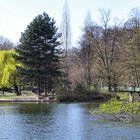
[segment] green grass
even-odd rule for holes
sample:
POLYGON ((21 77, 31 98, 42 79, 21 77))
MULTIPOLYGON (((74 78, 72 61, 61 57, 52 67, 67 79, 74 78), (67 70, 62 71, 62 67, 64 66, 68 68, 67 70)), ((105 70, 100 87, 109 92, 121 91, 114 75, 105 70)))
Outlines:
POLYGON ((121 97, 120 98, 120 100, 125 101, 129 101, 129 97, 127 92, 122 93, 120 92, 116 94, 118 95, 117 96, 121 97))
POLYGON ((98 113, 101 114, 99 113, 103 114, 101 113, 106 114, 112 114, 123 113, 127 113, 135 115, 140 115, 140 103, 139 101, 131 102, 126 102, 125 100, 119 101, 115 99, 112 99, 106 103, 100 105, 98 113))
POLYGON ((23 93, 19 96, 15 96, 17 95, 15 93, 11 93, 5 92, 4 96, 0 91, 1 95, 0 93, 0 99, 10 99, 8 100, 12 99, 10 100, 17 98, 28 97, 28 96, 32 97, 30 96, 34 97, 32 96, 36 97, 37 95, 31 92, 26 92, 28 91, 24 92, 21 92, 23 93))

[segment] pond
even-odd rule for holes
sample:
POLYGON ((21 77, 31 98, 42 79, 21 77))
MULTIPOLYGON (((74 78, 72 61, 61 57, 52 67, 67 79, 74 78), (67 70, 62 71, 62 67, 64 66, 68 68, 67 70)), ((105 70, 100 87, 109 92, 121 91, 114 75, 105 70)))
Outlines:
POLYGON ((97 108, 99 104, 93 103, 84 103, 62 104, 52 104, 54 103, 48 104, 23 104, 25 103, 19 104, 9 104, 5 103, 0 105, 0 140, 140 140, 140 123, 132 123, 112 122, 108 122, 102 121, 97 118, 93 115, 90 114, 90 108, 97 108))

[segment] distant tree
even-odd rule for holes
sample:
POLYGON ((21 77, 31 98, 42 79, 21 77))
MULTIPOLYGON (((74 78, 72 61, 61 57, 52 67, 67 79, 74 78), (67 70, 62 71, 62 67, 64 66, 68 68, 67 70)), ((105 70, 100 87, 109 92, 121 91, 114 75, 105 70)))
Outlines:
POLYGON ((86 83, 88 90, 88 91, 90 95, 90 90, 92 82, 93 74, 93 66, 95 54, 94 51, 94 45, 93 43, 90 35, 89 32, 92 32, 91 23, 87 23, 84 28, 83 31, 84 29, 84 33, 80 41, 79 42, 80 51, 79 52, 79 59, 81 63, 83 68, 84 68, 85 73, 85 77, 86 83))
POLYGON ((107 84, 108 86, 108 90, 111 91, 111 87, 113 86, 117 86, 116 84, 118 83, 116 78, 120 77, 120 72, 121 74, 119 67, 120 58, 119 56, 121 51, 120 50, 120 38, 122 34, 122 28, 120 28, 116 23, 114 26, 110 26, 109 22, 110 20, 110 11, 100 10, 101 17, 100 19, 102 24, 97 26, 93 26, 93 32, 91 33, 92 39, 95 45, 97 56, 96 62, 98 71, 107 84))
POLYGON ((10 40, 3 36, 0 36, 0 50, 7 50, 15 48, 14 47, 14 45, 10 40))
POLYGON ((128 20, 125 24, 124 26, 125 32, 123 39, 123 45, 125 49, 124 60, 125 63, 127 68, 129 80, 128 79, 130 85, 132 84, 138 87, 140 87, 140 60, 139 56, 140 50, 140 9, 136 8, 135 8, 131 10, 130 18, 128 20))
POLYGON ((62 34, 61 40, 62 42, 62 47, 64 50, 64 58, 65 56, 64 65, 65 70, 67 85, 66 83, 67 87, 67 92, 68 90, 68 85, 70 78, 69 72, 70 66, 69 51, 71 48, 71 33, 70 18, 70 11, 68 5, 68 1, 66 0, 65 1, 63 9, 63 12, 61 25, 60 30, 62 34))
POLYGON ((122 68, 120 64, 121 48, 121 36, 123 33, 123 29, 116 24, 112 26, 111 27, 109 23, 110 19, 110 11, 100 10, 101 16, 100 20, 102 24, 100 25, 94 23, 90 24, 84 28, 84 35, 82 41, 80 41, 81 49, 81 59, 84 67, 86 67, 86 71, 87 71, 86 75, 88 75, 88 81, 90 81, 89 86, 92 81, 94 81, 95 88, 99 81, 103 82, 104 81, 106 86, 108 86, 108 90, 111 91, 111 87, 113 86, 117 86, 118 83, 122 74, 123 69, 122 68))
POLYGON ((84 25, 87 27, 92 25, 93 22, 91 16, 91 12, 92 11, 88 10, 85 17, 84 21, 84 25))
POLYGON ((21 61, 26 67, 27 68, 23 70, 23 74, 29 76, 27 77, 36 84, 38 88, 39 95, 41 91, 41 87, 45 88, 44 89, 45 94, 47 94, 49 84, 52 80, 52 79, 57 77, 60 76, 61 72, 60 71, 60 67, 59 63, 61 51, 58 47, 60 45, 59 38, 62 36, 58 33, 57 32, 57 28, 56 28, 54 19, 50 18, 45 12, 41 15, 39 15, 29 24, 24 32, 21 37, 20 40, 19 46, 17 47, 16 51, 18 55, 17 59, 21 61))

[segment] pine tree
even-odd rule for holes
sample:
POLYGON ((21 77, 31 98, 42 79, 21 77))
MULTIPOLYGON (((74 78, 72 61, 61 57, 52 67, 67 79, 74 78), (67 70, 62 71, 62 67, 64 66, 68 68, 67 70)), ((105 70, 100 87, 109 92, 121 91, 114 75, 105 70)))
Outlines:
POLYGON ((49 82, 50 81, 54 78, 60 76, 61 72, 60 73, 59 58, 61 51, 58 47, 60 44, 59 39, 61 35, 62 34, 57 33, 57 28, 56 28, 54 19, 50 18, 45 12, 41 15, 38 15, 27 27, 27 28, 22 35, 20 39, 20 43, 16 51, 17 51, 19 55, 18 58, 24 65, 25 63, 26 68, 23 72, 23 74, 27 75, 38 87, 38 91, 40 95, 40 90, 42 86, 44 89, 45 94, 47 93, 49 82))

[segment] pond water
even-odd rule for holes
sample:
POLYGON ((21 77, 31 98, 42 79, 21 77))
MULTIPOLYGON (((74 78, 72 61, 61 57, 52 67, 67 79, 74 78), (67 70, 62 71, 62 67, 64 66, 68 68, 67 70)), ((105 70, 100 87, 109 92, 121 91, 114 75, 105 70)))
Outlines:
POLYGON ((0 104, 0 140, 140 140, 140 123, 133 123, 111 122, 106 122, 99 120, 93 115, 90 114, 90 109, 95 107, 95 109, 99 106, 94 103, 84 103, 62 104, 9 104, 3 103, 5 104, 0 104))

